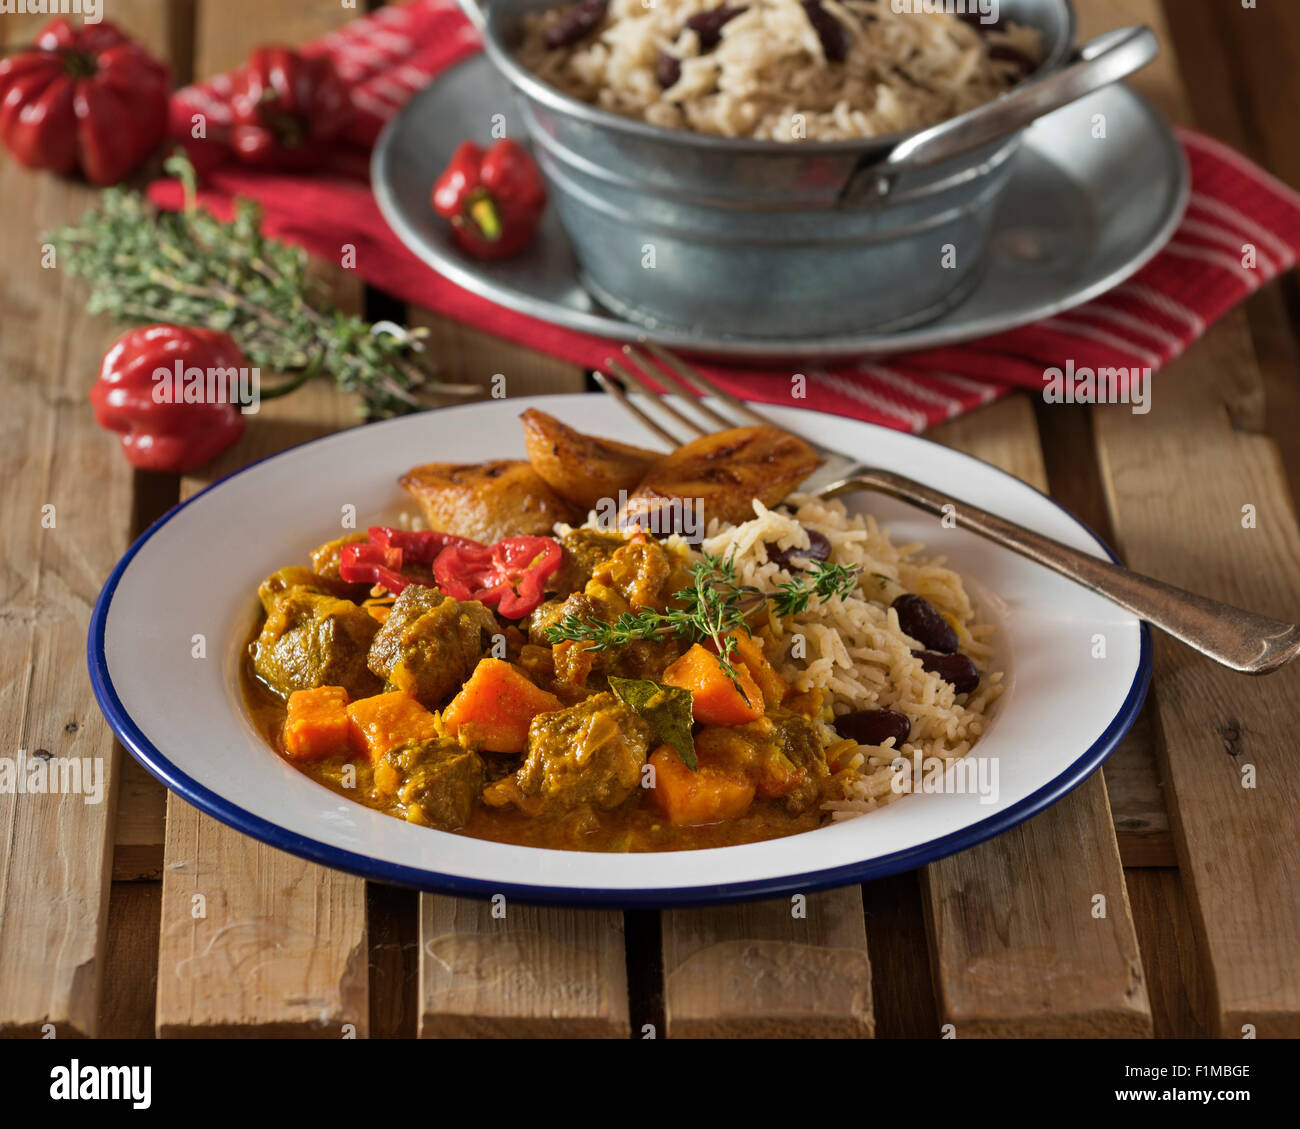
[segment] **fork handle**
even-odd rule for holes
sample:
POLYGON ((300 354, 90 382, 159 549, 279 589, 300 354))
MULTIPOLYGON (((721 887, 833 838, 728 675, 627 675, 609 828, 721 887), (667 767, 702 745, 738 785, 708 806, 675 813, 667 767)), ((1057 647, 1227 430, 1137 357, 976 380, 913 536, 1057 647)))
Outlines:
POLYGON ((864 489, 882 492, 940 517, 950 514, 958 527, 972 531, 1079 584, 1233 670, 1253 674, 1269 674, 1290 662, 1300 651, 1300 626, 1252 613, 1175 587, 1084 553, 903 476, 875 469, 863 470, 818 492, 829 497, 864 489))

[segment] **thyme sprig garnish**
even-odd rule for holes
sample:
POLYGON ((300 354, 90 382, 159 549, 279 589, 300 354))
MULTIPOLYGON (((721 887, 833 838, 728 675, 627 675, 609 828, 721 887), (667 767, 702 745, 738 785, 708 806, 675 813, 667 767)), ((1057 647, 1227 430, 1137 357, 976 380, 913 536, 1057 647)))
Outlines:
POLYGON ((586 642, 586 649, 599 651, 641 640, 675 637, 694 642, 712 642, 722 670, 748 701, 732 661, 737 639, 730 633, 738 629, 749 630, 749 621, 770 604, 777 617, 784 618, 806 612, 814 596, 820 603, 847 596, 857 587, 859 569, 828 562, 815 562, 769 593, 738 581, 733 554, 726 559, 708 553, 691 568, 691 586, 674 593, 674 605, 662 613, 646 606, 623 614, 612 622, 568 614, 544 631, 549 642, 586 642))
POLYGON ((366 416, 377 418, 431 407, 428 395, 467 395, 480 390, 472 386, 442 384, 418 358, 427 330, 376 325, 332 307, 323 298, 321 285, 311 278, 307 253, 262 235, 262 210, 254 200, 236 198, 230 221, 223 221, 198 204, 195 170, 186 157, 174 156, 164 166, 182 182, 186 203, 178 213, 156 209, 137 191, 110 187, 80 221, 49 234, 57 262, 90 283, 87 309, 124 322, 176 324, 229 332, 253 366, 291 374, 282 386, 261 391, 263 400, 291 390, 319 371, 331 374, 340 388, 359 393, 366 416))

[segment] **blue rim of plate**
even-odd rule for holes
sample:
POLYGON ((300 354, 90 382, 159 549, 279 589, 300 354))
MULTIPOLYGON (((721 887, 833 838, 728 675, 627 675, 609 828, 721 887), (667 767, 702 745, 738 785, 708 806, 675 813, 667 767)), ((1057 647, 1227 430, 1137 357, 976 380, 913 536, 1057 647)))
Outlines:
MULTIPOLYGON (((1110 756, 1140 713, 1152 676, 1151 637, 1148 625, 1140 621, 1140 651, 1136 673, 1122 707, 1099 738, 1063 772, 1042 788, 1002 812, 960 830, 902 851, 830 869, 720 885, 636 890, 595 890, 512 884, 450 875, 391 862, 320 843, 244 810, 178 769, 144 734, 127 712, 112 683, 105 651, 106 621, 118 583, 135 556, 160 529, 202 496, 262 464, 308 446, 338 438, 340 432, 313 439, 259 459, 221 478, 156 519, 131 546, 113 570, 95 602, 87 640, 88 671, 99 708, 124 746, 149 773, 196 808, 250 837, 313 862, 369 879, 431 892, 484 899, 501 894, 520 903, 613 908, 666 908, 743 902, 856 884, 917 868, 987 841, 1045 810, 1087 779, 1110 756)), ((1039 494, 1081 527, 1115 564, 1122 562, 1090 527, 1049 495, 985 461, 945 447, 1039 494)), ((439 409, 439 414, 474 408, 471 404, 439 409)), ((933 440, 914 435, 915 439, 938 446, 933 440)), ((382 428, 383 422, 365 425, 382 428)))

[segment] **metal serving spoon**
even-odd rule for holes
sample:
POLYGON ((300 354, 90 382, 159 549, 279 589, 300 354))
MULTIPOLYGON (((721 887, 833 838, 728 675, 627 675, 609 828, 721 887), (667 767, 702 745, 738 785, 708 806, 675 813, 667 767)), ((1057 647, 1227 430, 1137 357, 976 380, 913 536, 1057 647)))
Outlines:
POLYGON ((1040 78, 1026 79, 991 101, 935 125, 904 136, 885 149, 875 148, 865 154, 840 194, 840 203, 854 203, 888 196, 899 173, 941 163, 1018 132, 1044 116, 1136 72, 1159 56, 1159 41, 1150 27, 1139 25, 1105 32, 1076 49, 1069 64, 1040 78))

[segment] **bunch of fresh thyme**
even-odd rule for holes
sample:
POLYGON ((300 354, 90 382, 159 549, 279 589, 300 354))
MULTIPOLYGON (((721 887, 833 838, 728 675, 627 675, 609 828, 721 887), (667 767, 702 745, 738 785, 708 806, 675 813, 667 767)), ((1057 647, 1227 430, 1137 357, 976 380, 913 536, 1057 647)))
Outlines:
POLYGON ((308 273, 308 256, 301 250, 261 235, 262 212, 254 200, 236 199, 230 222, 222 221, 197 204, 195 171, 187 158, 175 156, 165 166, 183 185, 186 203, 180 212, 159 211, 138 192, 110 187, 79 222, 50 234, 57 262, 89 281, 88 310, 126 322, 160 322, 229 332, 254 366, 293 374, 286 383, 260 393, 263 399, 291 391, 319 372, 330 373, 342 389, 359 391, 366 416, 376 418, 429 407, 422 394, 456 395, 479 391, 469 386, 439 384, 431 372, 416 360, 424 331, 392 327, 387 331, 326 305, 308 273))
POLYGON ((733 556, 725 559, 707 553, 691 570, 692 586, 674 593, 675 606, 662 613, 648 607, 625 613, 612 623, 596 618, 584 618, 568 613, 544 632, 550 642, 586 642, 588 650, 603 650, 635 641, 674 636, 694 642, 711 641, 718 653, 721 668, 744 695, 731 658, 737 643, 731 632, 748 628, 748 621, 769 604, 780 619, 806 611, 813 596, 823 602, 848 596, 857 586, 858 569, 828 562, 815 562, 770 593, 738 582, 733 556))

